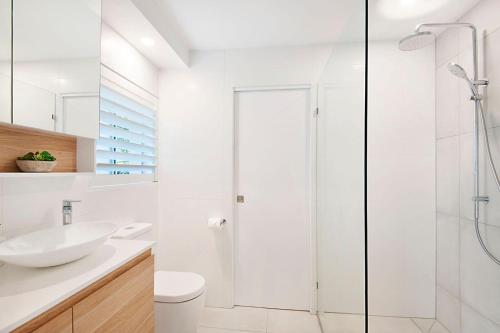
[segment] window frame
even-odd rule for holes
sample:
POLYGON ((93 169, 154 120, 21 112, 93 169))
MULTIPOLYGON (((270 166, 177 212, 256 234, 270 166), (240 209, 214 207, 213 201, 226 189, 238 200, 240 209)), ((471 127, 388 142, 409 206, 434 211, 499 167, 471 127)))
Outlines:
MULTIPOLYGON (((144 88, 103 64, 101 64, 101 79, 100 86, 105 86, 106 88, 138 102, 150 108, 155 112, 154 125, 155 136, 154 134, 155 163, 153 174, 97 174, 97 169, 98 165, 97 160, 97 139, 94 149, 96 157, 94 163, 96 172, 90 184, 93 187, 100 187, 124 185, 130 184, 158 182, 158 170, 159 166, 158 149, 158 110, 159 104, 158 97, 144 88)), ((99 119, 101 115, 101 109, 99 106, 99 119)))

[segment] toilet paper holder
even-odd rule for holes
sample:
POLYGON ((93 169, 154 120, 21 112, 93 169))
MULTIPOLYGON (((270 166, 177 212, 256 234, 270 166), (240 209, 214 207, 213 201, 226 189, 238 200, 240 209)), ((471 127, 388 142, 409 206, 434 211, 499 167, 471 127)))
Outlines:
POLYGON ((222 218, 209 218, 208 221, 208 227, 214 229, 221 229, 226 223, 227 222, 226 219, 222 218))

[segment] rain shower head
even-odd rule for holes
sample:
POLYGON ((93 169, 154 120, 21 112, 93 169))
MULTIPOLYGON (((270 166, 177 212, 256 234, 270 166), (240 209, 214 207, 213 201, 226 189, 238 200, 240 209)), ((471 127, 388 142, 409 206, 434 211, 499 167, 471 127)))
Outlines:
POLYGON ((402 51, 413 51, 424 47, 434 42, 434 34, 428 31, 424 31, 422 32, 416 32, 400 40, 399 45, 399 49, 402 51))
POLYGON ((455 63, 452 62, 447 65, 448 70, 455 76, 468 81, 471 81, 468 76, 464 68, 461 66, 455 63))

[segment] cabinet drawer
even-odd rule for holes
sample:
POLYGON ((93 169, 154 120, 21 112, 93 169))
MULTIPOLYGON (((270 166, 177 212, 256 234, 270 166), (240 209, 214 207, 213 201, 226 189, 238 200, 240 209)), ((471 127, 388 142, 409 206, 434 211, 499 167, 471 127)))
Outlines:
POLYGON ((73 306, 73 333, 102 332, 115 332, 119 333, 140 332, 154 332, 154 270, 153 266, 154 260, 152 255, 93 293, 73 306))
POLYGON ((46 323, 37 329, 32 332, 34 333, 73 333, 72 318, 72 309, 70 308, 56 317, 46 323))

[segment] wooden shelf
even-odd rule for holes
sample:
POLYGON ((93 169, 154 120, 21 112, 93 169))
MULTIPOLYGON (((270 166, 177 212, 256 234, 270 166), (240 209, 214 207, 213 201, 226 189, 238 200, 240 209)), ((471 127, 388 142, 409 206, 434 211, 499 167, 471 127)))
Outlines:
POLYGON ((58 159, 54 171, 57 172, 77 172, 77 138, 56 133, 49 133, 23 127, 18 127, 13 125, 1 124, 0 127, 0 172, 12 173, 17 173, 19 170, 15 162, 18 156, 22 156, 28 152, 33 152, 47 150, 58 159))
POLYGON ((91 176, 96 174, 92 172, 60 172, 38 173, 16 172, 0 172, 0 178, 32 178, 55 177, 72 177, 82 175, 91 176))
POLYGON ((88 174, 94 174, 95 170, 96 141, 93 139, 74 136, 60 133, 44 131, 10 124, 0 123, 0 178, 25 177, 43 177, 66 176, 88 174), (16 164, 17 157, 22 156, 28 152, 42 151, 47 150, 57 158, 57 164, 52 173, 21 173, 16 164))

